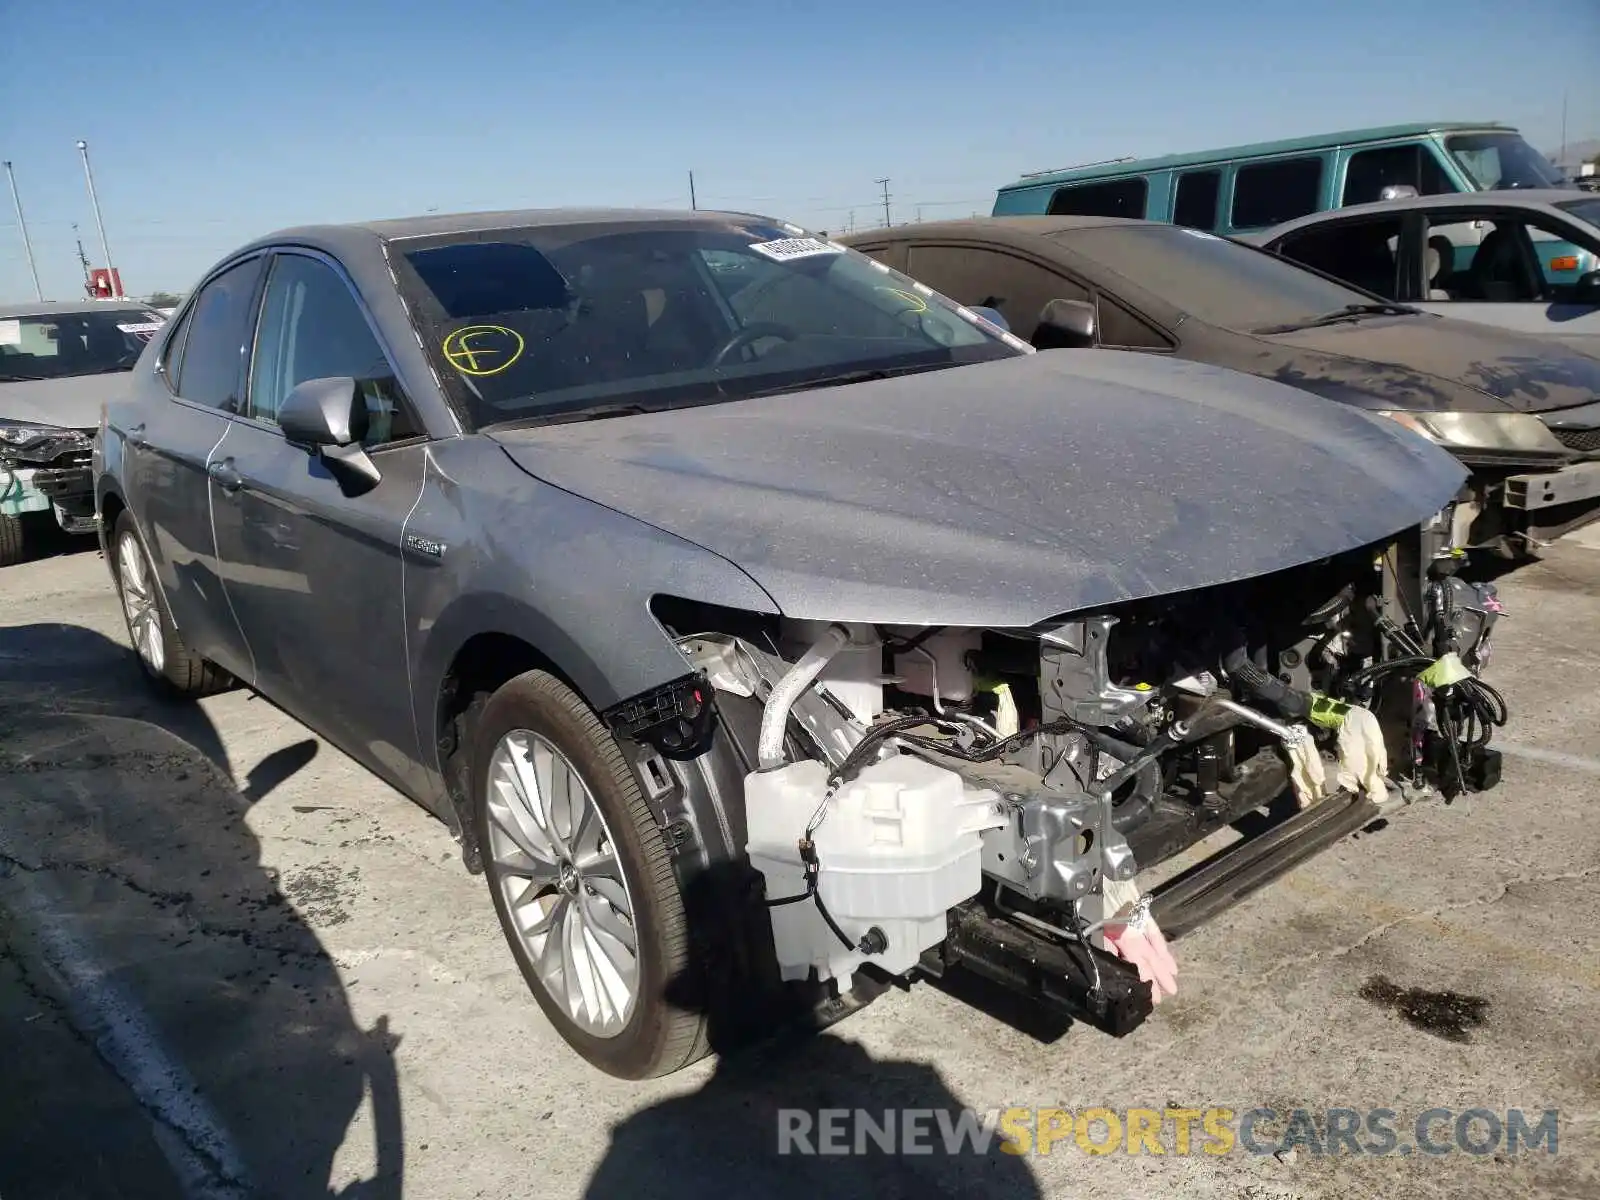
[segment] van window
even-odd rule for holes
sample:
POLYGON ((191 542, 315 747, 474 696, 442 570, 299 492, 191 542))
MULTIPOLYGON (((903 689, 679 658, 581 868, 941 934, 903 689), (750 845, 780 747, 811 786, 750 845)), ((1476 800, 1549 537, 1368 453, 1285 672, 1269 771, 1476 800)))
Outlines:
POLYGON ((1178 177, 1174 201, 1173 224, 1210 230, 1215 228, 1218 214, 1218 200, 1221 174, 1218 169, 1185 172, 1178 177))
POLYGON ((1349 205, 1378 201, 1384 188, 1397 185, 1412 186, 1421 195, 1449 194, 1456 191, 1434 154, 1425 146, 1413 144, 1373 148, 1352 153, 1347 165, 1342 204, 1349 205))
POLYGON ((1074 215, 1131 218, 1142 219, 1145 215, 1148 186, 1146 178, 1141 175, 1123 179, 1064 186, 1054 192, 1047 211, 1049 215, 1074 215))
POLYGON ((1230 225, 1236 229, 1267 227, 1318 211, 1320 207, 1323 160, 1320 155, 1241 166, 1236 172, 1230 225))

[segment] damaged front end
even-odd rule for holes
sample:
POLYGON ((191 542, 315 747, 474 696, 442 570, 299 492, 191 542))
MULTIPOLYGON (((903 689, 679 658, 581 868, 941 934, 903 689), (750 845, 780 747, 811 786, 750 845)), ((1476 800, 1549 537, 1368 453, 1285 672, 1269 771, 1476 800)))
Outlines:
POLYGON ((787 620, 664 600, 656 613, 694 669, 680 685, 607 713, 616 732, 666 758, 694 762, 719 738, 737 766, 722 772, 727 848, 750 865, 781 983, 821 988, 837 1008, 849 994, 962 967, 1119 1036, 1138 1026, 1174 982, 1165 936, 1179 936, 1370 820, 1400 790, 1432 785, 1449 792, 1493 787, 1499 771, 1489 734, 1506 718, 1501 698, 1479 678, 1501 609, 1492 586, 1462 582, 1450 553, 1423 554, 1412 535, 1255 578, 1066 616, 1028 628, 910 626, 787 620), (1144 896, 1134 881, 1223 827, 1286 796, 1297 798, 1290 817, 1144 896))
POLYGON ((21 516, 25 514, 51 512, 62 529, 70 533, 90 533, 96 529, 91 464, 92 432, 0 420, 0 515, 21 516))

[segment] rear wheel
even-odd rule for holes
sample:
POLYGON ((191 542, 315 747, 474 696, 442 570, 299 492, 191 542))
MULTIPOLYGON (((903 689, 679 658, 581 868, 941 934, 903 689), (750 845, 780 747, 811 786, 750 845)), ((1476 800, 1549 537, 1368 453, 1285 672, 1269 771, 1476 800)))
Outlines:
POLYGON ((706 1053, 702 1016, 667 1003, 666 988, 688 968, 688 933, 683 904, 661 832, 612 736, 578 695, 549 673, 532 670, 507 682, 487 700, 476 723, 473 754, 474 816, 488 884, 500 924, 531 992, 559 1033, 588 1062, 612 1076, 639 1079, 666 1074, 691 1064, 706 1053))
POLYGON ((227 688, 233 681, 226 671, 188 649, 176 632, 129 510, 122 511, 113 526, 112 545, 113 569, 131 643, 145 676, 162 691, 179 697, 197 697, 227 688))
POLYGON ((26 555, 25 540, 25 528, 22 519, 17 515, 0 514, 0 567, 10 566, 22 561, 26 555))

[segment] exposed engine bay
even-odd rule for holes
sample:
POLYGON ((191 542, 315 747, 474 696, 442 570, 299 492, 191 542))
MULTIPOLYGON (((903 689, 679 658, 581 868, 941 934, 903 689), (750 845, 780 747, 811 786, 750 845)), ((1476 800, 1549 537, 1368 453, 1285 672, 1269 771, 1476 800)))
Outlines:
POLYGON ((1498 757, 1488 740, 1507 715, 1500 696, 1480 678, 1502 610, 1492 585, 1462 581, 1448 551, 1420 563, 1388 545, 1372 546, 1267 576, 1067 617, 1031 629, 882 626, 749 617, 716 629, 695 612, 662 617, 695 671, 676 721, 637 721, 627 733, 678 759, 704 750, 712 706, 751 714, 737 742, 744 766, 745 852, 761 878, 781 977, 849 989, 860 971, 901 978, 962 965, 1005 985, 1060 1004, 1115 1034, 1134 1028, 1174 984, 1165 938, 1178 936, 1363 824, 1411 789, 1484 790, 1498 782, 1498 757), (1291 815, 1270 831, 1148 896, 1135 879, 1216 831, 1288 796, 1291 815))

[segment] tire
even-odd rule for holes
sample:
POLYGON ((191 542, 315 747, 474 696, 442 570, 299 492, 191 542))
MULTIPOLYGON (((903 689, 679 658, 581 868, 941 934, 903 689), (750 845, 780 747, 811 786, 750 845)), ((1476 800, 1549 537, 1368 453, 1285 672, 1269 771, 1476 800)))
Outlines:
POLYGON ((125 509, 118 515, 112 530, 110 562, 133 653, 147 679, 163 694, 172 698, 196 698, 226 689, 234 682, 227 672, 187 648, 177 633, 137 531, 131 512, 125 509))
POLYGON ((0 514, 0 567, 12 566, 23 561, 26 555, 26 544, 24 523, 18 515, 0 514))
POLYGON ((554 676, 536 669, 513 678, 489 697, 475 723, 472 751, 473 814, 491 897, 504 934, 530 991, 562 1038, 589 1064, 614 1077, 635 1080, 670 1074, 707 1054, 704 1015, 669 1004, 665 993, 690 967, 688 924, 673 868, 660 830, 617 743, 584 701, 554 676), (634 935, 634 973, 631 1000, 621 1009, 601 979, 629 949, 613 930, 634 935), (563 810, 548 771, 559 772, 563 762, 578 779, 569 789, 579 800, 563 810), (586 934, 578 944, 539 929, 560 909, 559 930, 586 934), (533 781, 544 798, 535 797, 514 764, 537 764, 533 781), (599 816, 599 840, 578 813, 586 804, 599 816), (626 902, 631 920, 620 919, 619 898, 626 902), (537 853, 520 852, 521 872, 511 864, 524 845, 537 853), (597 944, 608 948, 603 960, 590 950, 597 944), (552 968, 559 968, 559 979, 546 979, 552 968), (519 917, 535 927, 525 933, 519 917))

